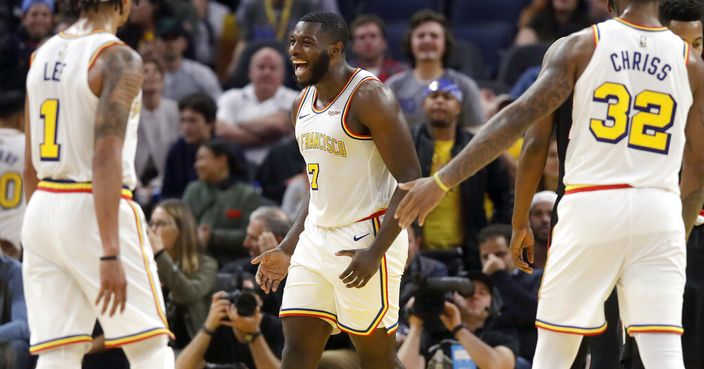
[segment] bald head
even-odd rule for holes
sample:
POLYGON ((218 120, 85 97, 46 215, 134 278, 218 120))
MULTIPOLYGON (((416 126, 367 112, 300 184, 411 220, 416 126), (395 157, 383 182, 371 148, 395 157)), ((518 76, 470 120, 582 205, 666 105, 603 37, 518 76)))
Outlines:
POLYGON ((284 62, 283 56, 277 51, 270 47, 264 47, 255 52, 251 59, 249 70, 249 79, 254 86, 258 98, 262 101, 267 99, 274 95, 279 87, 282 85, 285 73, 284 62))

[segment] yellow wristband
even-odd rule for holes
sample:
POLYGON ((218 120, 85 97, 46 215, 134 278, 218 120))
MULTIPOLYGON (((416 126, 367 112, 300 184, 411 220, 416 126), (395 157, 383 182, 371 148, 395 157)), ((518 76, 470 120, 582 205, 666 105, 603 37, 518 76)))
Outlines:
POLYGON ((442 181, 439 176, 439 174, 437 171, 432 177, 436 183, 444 192, 448 192, 450 190, 442 181))

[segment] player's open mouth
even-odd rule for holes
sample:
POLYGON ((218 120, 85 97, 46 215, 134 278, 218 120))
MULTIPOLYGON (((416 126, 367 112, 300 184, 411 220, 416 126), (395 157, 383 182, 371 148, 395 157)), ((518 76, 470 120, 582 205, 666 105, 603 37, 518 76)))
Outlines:
POLYGON ((308 62, 307 62, 300 60, 293 60, 294 67, 294 71, 297 77, 299 77, 308 70, 309 65, 308 62))

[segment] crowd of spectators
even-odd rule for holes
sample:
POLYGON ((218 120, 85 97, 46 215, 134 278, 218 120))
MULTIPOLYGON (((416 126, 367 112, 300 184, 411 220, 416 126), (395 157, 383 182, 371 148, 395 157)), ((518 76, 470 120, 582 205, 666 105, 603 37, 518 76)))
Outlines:
MULTIPOLYGON (((142 0, 133 4, 128 24, 117 34, 143 56, 144 76, 139 141, 135 164, 139 180, 135 198, 149 215, 149 238, 165 297, 169 324, 176 337, 172 344, 177 354, 176 368, 279 368, 284 337, 278 313, 282 291, 267 296, 254 284, 252 258, 278 245, 288 231, 310 184, 290 120, 292 105, 298 93, 287 54, 287 35, 302 15, 319 9, 340 13, 350 22, 351 40, 346 54, 351 65, 371 71, 394 92, 413 138, 424 177, 432 175, 459 153, 485 121, 515 99, 534 82, 547 43, 609 17, 603 0, 524 0, 496 1, 468 17, 478 21, 478 34, 457 31, 463 16, 452 12, 463 0, 409 1, 416 11, 403 27, 385 23, 396 0, 142 0), (498 21, 509 24, 509 42, 488 47, 484 41, 498 21), (518 50, 529 50, 532 54, 519 64, 506 61, 518 50), (505 59, 489 65, 495 48, 505 59), (481 61, 472 70, 469 58, 481 61), (365 13, 376 6, 380 13, 365 13)), ((449 193, 421 226, 409 230, 409 256, 401 290, 402 317, 398 333, 399 357, 407 369, 440 368, 530 368, 537 337, 534 321, 542 272, 546 262, 553 207, 558 198, 559 166, 557 144, 552 140, 538 191, 530 206, 529 220, 535 239, 534 273, 528 275, 515 268, 509 249, 516 163, 522 143, 520 139, 513 148, 449 193), (452 289, 435 317, 418 313, 418 294, 424 279, 459 275, 473 282, 473 290, 452 289)), ((22 93, 32 54, 43 41, 70 25, 76 16, 57 0, 5 0, 0 9, 0 130, 20 135, 21 105, 11 105, 13 94, 22 93)), ((22 293, 20 241, 0 233, 4 256, 0 255, 0 368, 31 369, 33 362, 27 351, 29 336, 22 293)), ((360 367, 351 341, 343 334, 330 338, 319 368, 355 369, 360 367)), ((98 324, 93 345, 83 367, 122 368, 127 364, 117 351, 103 348, 98 324)), ((700 283, 688 281, 688 292, 698 304, 692 316, 703 307, 700 283)), ((695 230, 693 251, 701 253, 702 228, 695 230)), ((556 112, 552 120, 572 119, 568 113, 556 112)), ((699 361, 692 368, 704 367, 699 361)))

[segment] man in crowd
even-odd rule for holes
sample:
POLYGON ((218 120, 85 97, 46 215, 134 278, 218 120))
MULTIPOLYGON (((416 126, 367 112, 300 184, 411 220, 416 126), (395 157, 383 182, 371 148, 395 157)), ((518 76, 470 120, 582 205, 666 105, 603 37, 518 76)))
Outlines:
POLYGON ((353 57, 351 64, 369 71, 376 75, 379 80, 383 82, 393 75, 407 69, 406 65, 385 55, 388 48, 385 31, 385 25, 382 19, 375 15, 360 15, 350 24, 350 31, 352 39, 351 45, 352 47, 353 57))

